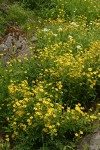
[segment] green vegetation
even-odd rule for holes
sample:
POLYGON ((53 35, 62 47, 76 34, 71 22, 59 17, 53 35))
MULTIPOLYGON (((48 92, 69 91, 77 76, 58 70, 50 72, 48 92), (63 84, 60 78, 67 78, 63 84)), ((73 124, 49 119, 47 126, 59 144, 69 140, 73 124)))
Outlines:
POLYGON ((37 13, 38 14, 42 16, 43 17, 57 18, 58 17, 65 19, 69 18, 70 20, 71 18, 76 19, 74 18, 80 15, 85 15, 87 17, 87 21, 90 21, 94 19, 99 17, 100 15, 99 7, 100 5, 100 1, 96 0, 76 0, 78 1, 74 0, 48 0, 50 1, 46 0, 23 0, 25 1, 21 0, 23 1, 25 6, 30 8, 34 10, 38 10, 37 13))
POLYGON ((0 143, 0 147, 2 150, 6 149, 21 150, 75 150, 77 141, 79 141, 81 137, 92 130, 92 125, 94 121, 100 119, 100 115, 99 111, 100 107, 100 33, 100 0, 58 0, 54 1, 54 0, 49 1, 49 5, 46 1, 32 1, 20 1, 20 3, 15 3, 7 7, 6 17, 0 12, 0 25, 2 29, 4 24, 13 22, 20 26, 26 32, 27 40, 34 34, 38 40, 35 46, 31 45, 29 49, 32 53, 30 60, 25 56, 24 62, 20 59, 13 58, 7 62, 6 68, 3 64, 3 56, 0 52, 0 126, 0 130, 4 137, 4 141, 0 143))
POLYGON ((2 14, 1 10, 0 13, 0 35, 4 30, 4 26, 5 26, 7 22, 3 15, 2 14))

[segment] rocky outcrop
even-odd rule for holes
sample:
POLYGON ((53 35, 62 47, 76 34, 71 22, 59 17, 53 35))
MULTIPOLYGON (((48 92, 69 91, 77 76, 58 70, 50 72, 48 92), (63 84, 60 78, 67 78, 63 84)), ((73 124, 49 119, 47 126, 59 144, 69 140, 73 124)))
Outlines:
POLYGON ((19 58, 23 60, 27 54, 27 58, 28 56, 29 58, 32 51, 30 51, 30 47, 31 45, 34 46, 34 44, 37 40, 38 39, 34 36, 31 37, 30 42, 30 44, 25 37, 25 35, 23 31, 19 28, 14 26, 9 26, 5 31, 5 33, 3 37, 0 37, 0 54, 5 62, 6 62, 13 58, 17 58, 15 59, 19 58))
POLYGON ((87 134, 81 141, 78 145, 77 148, 77 150, 100 150, 100 121, 96 121, 98 122, 93 123, 98 126, 91 134, 87 134))

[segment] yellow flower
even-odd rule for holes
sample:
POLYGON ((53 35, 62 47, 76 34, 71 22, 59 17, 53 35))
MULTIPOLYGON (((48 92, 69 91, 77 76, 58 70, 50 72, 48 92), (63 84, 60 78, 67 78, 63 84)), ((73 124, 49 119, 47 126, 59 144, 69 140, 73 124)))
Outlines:
POLYGON ((93 88, 93 84, 91 84, 90 87, 93 88))
POLYGON ((55 129, 53 129, 53 132, 57 132, 57 130, 55 129))
POLYGON ((80 134, 83 134, 83 131, 80 131, 80 134))
POLYGON ((78 137, 80 135, 77 133, 75 133, 75 136, 78 137))
POLYGON ((91 111, 92 111, 92 108, 88 109, 91 111))
POLYGON ((43 128, 44 133, 45 132, 48 132, 47 128, 43 128))
POLYGON ((3 56, 3 54, 0 54, 0 56, 3 56))
POLYGON ((94 71, 93 74, 96 74, 98 72, 94 71))
POLYGON ((28 124, 30 122, 32 121, 29 119, 27 119, 28 124))
POLYGON ((10 136, 8 135, 4 136, 7 138, 10 136))
POLYGON ((6 141, 9 141, 9 138, 6 138, 6 141))
POLYGON ((70 112, 70 107, 67 107, 67 112, 70 112))
POLYGON ((16 125, 16 122, 13 122, 13 125, 16 125))
POLYGON ((30 119, 33 119, 33 116, 31 116, 30 119))
POLYGON ((22 62, 21 59, 18 59, 18 62, 22 62))
POLYGON ((91 115, 90 118, 93 119, 97 119, 97 117, 93 115, 91 115))
POLYGON ((79 103, 76 105, 81 106, 81 104, 79 103))
POLYGON ((55 123, 58 125, 56 126, 60 126, 60 123, 59 122, 55 123))
POLYGON ((10 63, 8 60, 7 64, 9 65, 10 63))
POLYGON ((89 70, 91 73, 92 69, 93 68, 88 68, 88 72, 89 70))
POLYGON ((100 104, 97 104, 97 106, 100 106, 100 104))
POLYGON ((32 126, 32 122, 28 122, 29 127, 31 124, 32 126))

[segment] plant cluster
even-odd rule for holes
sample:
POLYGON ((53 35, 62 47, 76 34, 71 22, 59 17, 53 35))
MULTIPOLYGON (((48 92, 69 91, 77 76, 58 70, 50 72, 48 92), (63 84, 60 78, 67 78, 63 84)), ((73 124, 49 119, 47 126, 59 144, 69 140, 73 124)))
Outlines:
MULTIPOLYGON (((10 149, 10 145, 15 150, 63 150, 68 150, 75 149, 75 145, 73 145, 72 141, 77 141, 86 133, 91 131, 91 127, 95 120, 100 119, 99 107, 100 107, 100 44, 100 19, 97 17, 99 13, 97 4, 92 0, 80 1, 80 3, 84 3, 83 7, 86 3, 86 7, 94 5, 97 11, 95 15, 93 13, 93 18, 88 23, 86 13, 83 8, 78 15, 78 7, 80 8, 77 1, 77 9, 73 9, 76 5, 74 2, 70 2, 65 5, 62 5, 64 1, 60 0, 55 2, 57 3, 55 15, 58 15, 45 20, 38 18, 36 19, 37 25, 32 22, 25 23, 30 17, 21 5, 18 9, 18 3, 10 7, 13 9, 8 9, 8 18, 14 21, 15 19, 21 26, 24 22, 26 31, 27 29, 27 34, 30 34, 34 28, 36 36, 38 40, 36 46, 30 46, 30 50, 32 53, 29 60, 26 55, 23 61, 19 58, 11 58, 6 64, 6 66, 3 65, 3 54, 0 54, 0 124, 0 128, 4 134, 5 143, 0 145, 3 148, 10 149), (75 11, 75 16, 68 21, 65 20, 66 13, 64 10, 69 3, 68 9, 70 9, 73 4, 72 11, 75 11), (16 19, 16 11, 20 12, 19 13, 16 19), (63 12, 57 8, 63 8, 63 12)), ((93 12, 91 6, 90 9, 93 12)))
POLYGON ((37 8, 38 12, 38 16, 39 15, 45 18, 49 18, 48 17, 53 19, 57 18, 68 19, 70 17, 71 20, 71 17, 74 21, 75 17, 82 15, 85 15, 87 18, 87 22, 91 22, 90 21, 100 17, 100 12, 99 5, 100 7, 100 2, 99 0, 93 1, 95 0, 76 0, 78 1, 74 0, 49 0, 51 1, 45 0, 36 0, 38 1, 32 0, 19 0, 19 2, 22 2, 25 6, 34 10, 34 12, 37 8))
POLYGON ((4 30, 4 26, 8 23, 7 22, 1 11, 0 12, 0 34, 2 34, 4 30))
MULTIPOLYGON (((25 79, 19 84, 14 81, 11 81, 8 87, 9 91, 9 97, 7 100, 8 114, 6 120, 7 118, 8 124, 8 128, 10 132, 6 136, 6 140, 9 141, 9 135, 10 133, 12 139, 20 141, 21 136, 27 136, 28 140, 28 142, 32 144, 29 149, 33 149, 47 146, 52 147, 53 145, 55 150, 57 147, 54 143, 49 145, 49 139, 52 141, 56 140, 60 138, 62 140, 68 139, 69 136, 78 137, 79 137, 90 128, 93 121, 99 117, 99 113, 98 115, 90 114, 84 111, 84 107, 82 107, 80 103, 76 104, 74 108, 66 107, 65 108, 66 104, 62 105, 62 101, 60 99, 60 94, 62 94, 61 89, 62 89, 62 85, 60 81, 56 82, 54 86, 53 83, 49 83, 46 81, 34 81, 33 79, 31 87, 29 87, 28 83, 25 79), (36 142, 37 140, 39 145, 39 147, 37 147, 36 142)), ((27 142, 26 144, 24 140, 24 143, 26 146, 27 142)), ((19 148, 22 149, 22 147, 19 148)))

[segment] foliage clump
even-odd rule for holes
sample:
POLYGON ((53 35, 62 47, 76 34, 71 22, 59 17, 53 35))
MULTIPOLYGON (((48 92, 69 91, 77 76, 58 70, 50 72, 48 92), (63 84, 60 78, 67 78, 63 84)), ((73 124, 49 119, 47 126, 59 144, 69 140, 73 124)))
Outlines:
POLYGON ((80 0, 82 1, 78 0, 77 1, 75 0, 48 0, 50 1, 46 0, 26 0, 22 1, 20 0, 20 2, 23 2, 25 6, 34 10, 38 10, 38 15, 39 15, 45 18, 53 18, 51 19, 59 18, 66 19, 70 18, 75 19, 75 17, 83 15, 87 17, 87 22, 90 22, 91 20, 95 20, 95 19, 100 17, 100 11, 99 7, 100 5, 100 1, 96 0, 97 1, 89 0, 80 0))
MULTIPOLYGON (((19 58, 11 58, 3 67, 3 54, 0 54, 0 121, 0 127, 3 133, 5 131, 4 135, 5 143, 2 147, 6 145, 6 148, 12 146, 14 150, 20 149, 31 150, 31 149, 44 150, 61 150, 74 149, 75 147, 72 141, 77 141, 86 133, 91 131, 92 124, 97 120, 100 119, 99 107, 100 107, 100 59, 100 21, 98 17, 99 11, 97 5, 92 9, 87 7, 94 5, 95 2, 90 0, 80 1, 82 3, 86 4, 86 8, 90 9, 92 13, 95 9, 98 12, 89 20, 88 16, 89 11, 82 8, 82 12, 78 10, 81 9, 77 3, 77 9, 74 9, 74 2, 64 5, 62 0, 60 2, 56 1, 59 6, 53 7, 47 11, 51 18, 44 20, 40 16, 36 18, 36 22, 34 25, 32 20, 27 23, 30 17, 26 10, 17 4, 12 5, 10 10, 8 8, 8 20, 12 20, 25 27, 27 35, 33 35, 33 29, 38 40, 35 46, 31 45, 28 49, 33 52, 30 58, 25 57, 23 61, 19 58), (63 8, 64 11, 66 6, 69 6, 65 12, 57 8, 63 8), (52 17, 49 11, 54 9, 54 13, 52 17), (67 13, 70 19, 66 21, 67 13), (73 4, 72 10, 70 9, 73 4)), ((38 10, 36 14, 39 14, 38 10)))

